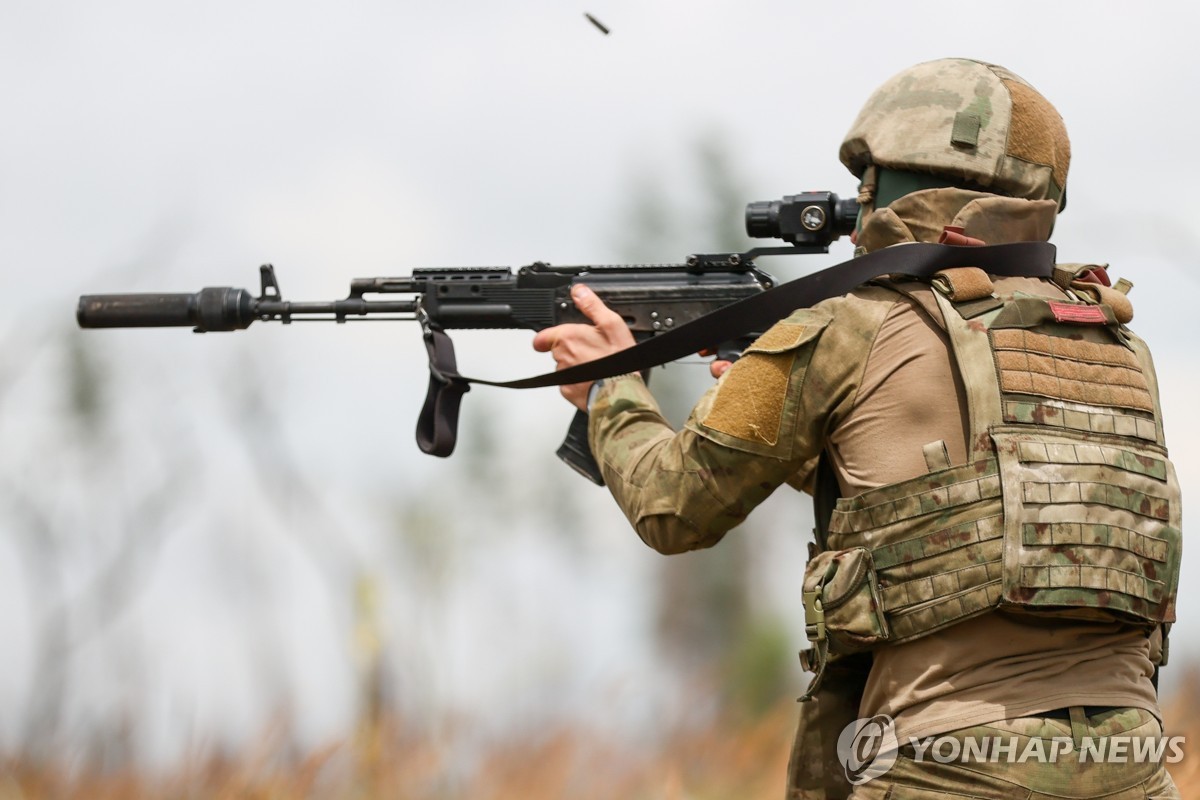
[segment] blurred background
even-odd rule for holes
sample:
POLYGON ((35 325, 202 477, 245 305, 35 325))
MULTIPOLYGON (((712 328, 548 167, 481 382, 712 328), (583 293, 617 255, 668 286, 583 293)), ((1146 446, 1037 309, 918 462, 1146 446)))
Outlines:
MULTIPOLYGON (((665 559, 643 546, 606 494, 553 457, 572 413, 554 389, 514 392, 478 387, 465 398, 458 451, 446 461, 419 454, 412 437, 427 378, 421 337, 415 324, 257 325, 239 334, 75 329, 79 293, 194 290, 227 284, 257 290, 257 265, 273 262, 286 300, 343 298, 353 277, 406 274, 414 267, 681 261, 688 253, 745 249, 744 204, 818 188, 853 196, 856 186, 835 153, 866 95, 900 68, 953 54, 1001 63, 1029 80, 1059 107, 1073 139, 1070 203, 1053 236, 1062 261, 1101 261, 1134 283, 1135 327, 1155 350, 1169 436, 1189 508, 1200 480, 1200 423, 1196 422, 1197 170, 1190 152, 1200 60, 1192 37, 1200 12, 1182 4, 1143 13, 1112 1, 1083 4, 910 2, 825 6, 770 0, 727 3, 669 0, 372 2, 0 2, 0 584, 0 796, 776 797, 804 676, 794 655, 804 644, 798 583, 812 522, 807 498, 782 490, 714 550, 665 559)), ((1200 643, 1200 568, 1189 553, 1163 693, 1174 732, 1191 731, 1200 702, 1191 692, 1200 643)), ((454 335, 464 373, 505 380, 549 370, 526 332, 454 335)), ((660 369, 652 382, 678 420, 709 381, 700 360, 660 369)), ((842 241, 826 256, 759 264, 784 280, 850 257, 842 241)), ((1194 781, 1195 762, 1184 761, 1176 777, 1194 781)))

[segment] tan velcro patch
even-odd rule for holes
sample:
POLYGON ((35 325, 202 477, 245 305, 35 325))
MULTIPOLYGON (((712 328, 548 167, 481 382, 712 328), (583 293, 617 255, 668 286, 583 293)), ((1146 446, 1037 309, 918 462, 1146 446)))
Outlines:
POLYGON ((775 353, 795 348, 801 343, 809 326, 791 323, 785 321, 772 326, 769 330, 752 343, 746 351, 748 353, 760 352, 767 353, 775 353))
POLYGON ((989 276, 981 269, 977 267, 959 267, 939 271, 934 277, 933 281, 935 286, 949 299, 954 302, 959 302, 982 299, 991 296, 995 288, 989 276))
POLYGON ((1077 282, 1071 285, 1074 290, 1090 294, 1096 301, 1111 308, 1117 321, 1123 324, 1129 323, 1133 318, 1133 308, 1130 299, 1122 292, 1116 289, 1093 283, 1077 282))
POLYGON ((1018 329, 999 329, 992 332, 1001 389, 1006 392, 1035 395, 1047 398, 1099 406, 1141 410, 1153 413, 1155 409, 1146 379, 1134 355, 1119 344, 1101 344, 1046 335, 1018 329))
POLYGON ((803 338, 808 326, 785 323, 777 324, 755 342, 733 366, 724 378, 709 412, 702 422, 705 427, 740 439, 774 446, 778 441, 785 400, 796 354, 795 349, 803 338))
POLYGON ((1027 85, 1013 80, 1004 80, 1012 101, 1012 115, 1006 151, 1007 155, 1037 164, 1051 166, 1053 179, 1060 190, 1064 188, 1070 161, 1070 145, 1065 126, 1060 115, 1038 92, 1027 85))

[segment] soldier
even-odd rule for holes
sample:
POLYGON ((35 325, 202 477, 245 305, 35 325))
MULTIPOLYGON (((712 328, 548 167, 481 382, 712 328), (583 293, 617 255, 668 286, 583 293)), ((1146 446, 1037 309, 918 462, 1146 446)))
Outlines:
MULTIPOLYGON (((590 411, 589 440, 613 495, 645 543, 666 554, 712 546, 783 482, 815 493, 819 532, 803 582, 809 668, 814 671, 789 772, 789 797, 917 798, 1100 797, 1179 797, 1160 757, 1105 759, 1096 750, 1113 737, 1162 738, 1155 682, 1164 626, 1173 621, 1180 555, 1180 492, 1166 452, 1155 376, 1147 347, 1126 326, 1133 314, 1126 281, 1111 287, 1103 267, 1050 263, 1042 277, 998 277, 973 267, 944 270, 931 283, 893 275, 795 313, 766 331, 699 402, 682 430, 673 432, 636 374, 562 388, 567 400, 590 411), (856 716, 897 737, 899 752, 876 749, 876 776, 860 746, 850 757, 835 742, 856 716), (978 747, 1008 738, 1015 745, 980 759, 978 747), (950 742, 931 752, 931 737, 950 742)), ((840 159, 860 180, 859 254, 919 241, 963 246, 1046 241, 1063 206, 1070 153, 1066 130, 1056 110, 1027 82, 1001 67, 961 58, 915 65, 875 91, 841 145, 840 159)), ((594 325, 563 325, 539 332, 533 344, 565 368, 634 344, 621 318, 582 285, 573 298, 594 325)))

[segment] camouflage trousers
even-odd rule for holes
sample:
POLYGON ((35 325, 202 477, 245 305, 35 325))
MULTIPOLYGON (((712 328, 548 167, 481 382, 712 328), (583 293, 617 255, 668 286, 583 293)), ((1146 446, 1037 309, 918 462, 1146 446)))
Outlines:
MULTIPOLYGON (((926 750, 919 761, 912 747, 902 747, 900 756, 888 772, 855 788, 848 800, 1011 800, 1063 800, 1067 798, 1090 798, 1094 800, 1180 800, 1180 796, 1162 760, 1139 763, 1131 755, 1120 762, 1097 759, 1094 748, 1089 756, 1080 757, 1082 740, 1087 737, 1089 745, 1099 749, 1115 741, 1162 740, 1162 729, 1156 718, 1144 709, 1113 709, 1087 717, 1081 709, 1072 709, 1072 720, 1032 717, 1007 720, 950 732, 933 738, 958 740, 964 754, 967 740, 979 743, 985 738, 1007 742, 1011 748, 1005 752, 1024 753, 1034 738, 1044 741, 1032 749, 1058 755, 1053 761, 1033 758, 1021 762, 1013 758, 948 760, 941 764, 926 750), (1062 752, 1067 739, 1074 743, 1069 752, 1062 752)), ((956 751, 954 742, 946 742, 940 749, 943 757, 956 751)))

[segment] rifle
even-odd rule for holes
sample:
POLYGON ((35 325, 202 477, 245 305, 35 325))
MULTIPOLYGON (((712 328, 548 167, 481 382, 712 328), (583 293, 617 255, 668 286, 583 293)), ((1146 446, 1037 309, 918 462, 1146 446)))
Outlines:
MULTIPOLYGON (((854 229, 859 204, 829 192, 812 192, 748 204, 745 216, 747 234, 756 238, 781 238, 790 246, 754 248, 742 253, 694 255, 677 264, 557 266, 538 261, 515 271, 508 267, 442 267, 414 269, 410 276, 353 279, 346 299, 302 303, 284 300, 272 264, 260 266, 260 293, 256 298, 244 288, 208 287, 194 293, 153 293, 81 295, 75 316, 81 328, 190 327, 197 333, 243 330, 256 321, 354 321, 369 318, 417 321, 421 325, 430 359, 430 385, 416 434, 421 451, 444 458, 454 450, 459 401, 471 382, 520 388, 576 381, 531 380, 498 382, 466 378, 457 373, 452 343, 445 331, 457 329, 540 329, 564 323, 588 322, 569 299, 574 283, 586 282, 605 303, 624 318, 639 343, 681 327, 719 309, 772 288, 776 280, 753 263, 760 256, 827 253, 831 242, 854 229)), ((557 454, 563 461, 599 485, 604 483, 587 442, 587 412, 578 411, 557 454)), ((735 358, 761 331, 728 336, 714 329, 704 347, 721 358, 735 358)))

